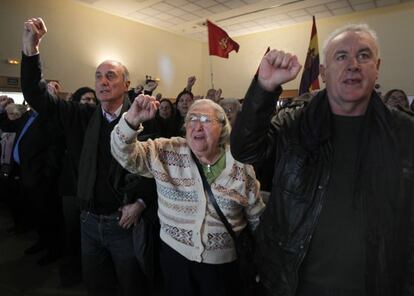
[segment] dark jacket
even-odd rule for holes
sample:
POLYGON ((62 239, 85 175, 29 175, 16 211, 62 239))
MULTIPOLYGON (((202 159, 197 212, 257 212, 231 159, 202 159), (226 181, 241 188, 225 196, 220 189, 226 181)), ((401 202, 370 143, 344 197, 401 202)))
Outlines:
MULTIPOLYGON (((250 87, 243 104, 243 110, 238 116, 231 137, 232 153, 237 160, 249 163, 263 162, 267 159, 275 159, 272 191, 266 210, 261 217, 261 221, 256 233, 259 249, 257 257, 261 280, 269 295, 295 295, 298 284, 299 269, 308 251, 309 245, 323 207, 323 201, 326 196, 331 170, 332 150, 330 141, 331 135, 331 114, 326 91, 319 92, 305 108, 284 109, 271 119, 277 98, 281 92, 281 88, 271 94, 262 89, 255 80, 250 87)), ((365 175, 361 173, 364 181, 357 184, 358 194, 367 205, 366 209, 379 207, 385 214, 367 211, 367 231, 366 235, 367 263, 366 281, 367 295, 414 295, 414 203, 414 121, 411 115, 388 109, 384 106, 377 94, 373 92, 370 103, 366 132, 363 136, 367 138, 365 150, 361 150, 364 156, 361 161, 362 171, 371 172, 365 175), (374 225, 381 225, 374 234, 374 225), (376 134, 373 138, 368 137, 370 133, 376 134), (395 182, 387 182, 387 177, 395 182), (393 171, 394 176, 386 175, 393 171), (382 203, 375 200, 378 196, 382 203), (386 184, 398 184, 393 187, 386 184), (364 167, 367 162, 370 166, 364 167)))
MULTIPOLYGON (((88 104, 58 100, 47 92, 47 84, 42 78, 42 74, 39 55, 28 57, 23 54, 22 58, 21 75, 22 91, 27 102, 40 114, 47 114, 50 120, 58 123, 63 131, 68 154, 75 164, 75 173, 76 177, 80 176, 78 186, 77 194, 81 202, 81 209, 87 209, 91 206, 95 177, 93 170, 97 166, 91 165, 90 158, 97 154, 90 150, 98 143, 91 143, 91 133, 95 138, 99 133, 99 114, 95 112, 101 112, 101 107, 88 104), (89 151, 88 155, 83 154, 84 161, 81 163, 82 152, 85 150, 89 151), (93 131, 91 131, 91 125, 95 125, 93 131), (97 125, 98 130, 94 130, 97 125)), ((141 189, 146 192, 142 195, 151 195, 150 197, 146 196, 125 196, 119 188, 124 187, 125 178, 124 177, 126 173, 111 155, 111 166, 108 172, 108 177, 106 181, 109 182, 115 196, 120 204, 125 204, 135 202, 137 198, 148 199, 150 201, 155 193, 155 185, 154 181, 146 178, 142 178, 141 189)), ((124 101, 123 111, 126 111, 129 106, 129 101, 126 97, 124 101)))
MULTIPOLYGON (((19 151, 20 163, 19 168, 22 184, 28 187, 32 187, 46 180, 45 177, 56 182, 56 176, 59 175, 61 167, 61 159, 64 147, 59 133, 55 125, 50 122, 43 116, 38 115, 22 137, 19 144, 19 151)), ((4 131, 11 132, 16 132, 15 145, 27 120, 33 111, 27 111, 19 118, 12 121, 8 119, 6 111, 0 114, 0 126, 4 131)), ((13 165, 17 165, 15 162, 13 165)))

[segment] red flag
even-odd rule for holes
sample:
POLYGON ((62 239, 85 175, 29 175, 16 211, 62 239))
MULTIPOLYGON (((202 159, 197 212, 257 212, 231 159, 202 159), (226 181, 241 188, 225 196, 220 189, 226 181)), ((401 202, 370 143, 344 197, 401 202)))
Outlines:
MULTIPOLYGON (((264 56, 270 51, 270 47, 268 47, 264 55, 262 56, 264 56)), ((260 66, 260 62, 258 67, 255 75, 258 75, 259 70, 260 66)))
POLYGON ((313 15, 313 22, 311 35, 310 42, 305 63, 304 69, 302 75, 299 91, 299 95, 320 88, 318 76, 319 76, 319 57, 318 42, 316 25, 315 21, 315 17, 313 15))
POLYGON ((209 49, 209 55, 213 55, 225 58, 228 58, 228 54, 234 49, 237 53, 239 49, 239 44, 230 38, 226 32, 219 27, 207 20, 208 31, 209 49))

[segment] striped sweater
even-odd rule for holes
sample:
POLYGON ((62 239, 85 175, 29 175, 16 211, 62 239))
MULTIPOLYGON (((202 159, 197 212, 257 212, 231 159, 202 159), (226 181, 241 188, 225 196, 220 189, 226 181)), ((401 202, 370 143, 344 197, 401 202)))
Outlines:
MULTIPOLYGON (((111 148, 114 158, 128 171, 147 177, 153 177, 156 181, 158 196, 158 214, 161 226, 160 237, 169 246, 189 260, 212 264, 220 264, 235 261, 236 255, 233 240, 208 200, 208 196, 204 191, 201 176, 191 155, 191 151, 184 138, 177 137, 169 139, 162 138, 140 142, 136 140, 138 134, 142 129, 136 131, 130 128, 122 116, 120 121, 111 134, 111 148)), ((243 164, 235 160, 227 146, 226 151, 226 167, 210 186, 221 210, 237 234, 248 224, 253 230, 259 222, 259 217, 265 207, 259 192, 259 185, 252 166, 243 164)))

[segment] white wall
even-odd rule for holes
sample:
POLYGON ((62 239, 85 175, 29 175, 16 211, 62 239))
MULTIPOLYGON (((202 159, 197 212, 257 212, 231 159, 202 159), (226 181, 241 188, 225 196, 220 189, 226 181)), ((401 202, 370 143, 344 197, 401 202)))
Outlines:
MULTIPOLYGON (((373 29, 377 31, 380 42, 382 60, 380 70, 379 82, 383 93, 392 88, 401 88, 409 94, 414 96, 414 36, 413 32, 414 26, 414 4, 401 4, 371 11, 351 14, 347 16, 326 18, 320 20, 316 19, 320 51, 324 39, 330 32, 339 27, 348 23, 366 23, 373 29)), ((246 92, 252 78, 267 47, 284 50, 296 54, 303 65, 305 60, 309 42, 312 23, 308 22, 280 29, 233 38, 240 46, 239 53, 232 52, 228 60, 216 57, 211 57, 214 76, 215 86, 223 88, 223 97, 243 97, 246 92)), ((210 82, 209 58, 203 54, 203 64, 205 84, 207 87, 210 82)), ((301 72, 295 80, 285 85, 284 89, 299 89, 301 72)), ((204 44, 203 52, 208 52, 207 44, 204 44)))
POLYGON ((130 71, 132 83, 143 82, 146 74, 162 79, 157 91, 162 92, 164 96, 173 97, 185 87, 188 75, 196 75, 200 80, 195 86, 195 92, 203 90, 202 53, 202 43, 193 40, 91 9, 72 0, 1 0, 0 7, 0 69, 0 75, 19 76, 20 66, 11 66, 5 63, 5 59, 12 57, 20 57, 22 28, 24 22, 28 17, 39 16, 43 17, 48 28, 48 32, 41 44, 41 56, 44 66, 44 71, 46 79, 56 79, 61 81, 64 91, 73 91, 83 85, 94 86, 94 75, 96 67, 100 62, 106 59, 115 59, 124 63, 130 71))
MULTIPOLYGON (((234 38, 240 45, 239 53, 231 53, 229 59, 208 56, 207 44, 97 11, 70 0, 1 0, 0 7, 0 75, 19 76, 19 66, 11 66, 5 63, 5 58, 20 57, 21 35, 24 21, 30 16, 43 16, 50 30, 42 43, 41 53, 46 78, 61 80, 64 91, 72 91, 81 86, 93 86, 95 68, 100 61, 109 58, 117 59, 125 63, 131 73, 132 83, 142 82, 146 74, 160 78, 161 82, 158 90, 168 97, 175 97, 184 86, 189 75, 196 75, 198 80, 194 88, 194 94, 204 94, 210 86, 210 59, 213 67, 215 87, 222 87, 224 97, 243 97, 262 57, 267 47, 282 49, 297 54, 301 62, 304 62, 310 36, 311 22, 265 32, 234 38)), ((324 38, 334 29, 344 24, 352 22, 366 22, 378 32, 381 44, 382 60, 379 82, 384 93, 391 88, 402 88, 410 95, 414 95, 413 71, 414 67, 413 49, 414 45, 414 4, 408 3, 350 15, 316 20, 320 47, 324 38)), ((300 81, 300 75, 296 80, 286 85, 285 89, 297 89, 300 81)))

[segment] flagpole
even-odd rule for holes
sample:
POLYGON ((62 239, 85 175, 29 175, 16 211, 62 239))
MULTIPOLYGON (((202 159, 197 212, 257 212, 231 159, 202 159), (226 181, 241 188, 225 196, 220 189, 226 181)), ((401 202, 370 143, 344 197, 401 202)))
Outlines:
POLYGON ((214 89, 213 74, 212 60, 211 55, 209 55, 210 69, 211 87, 212 85, 211 89, 212 88, 214 89))

